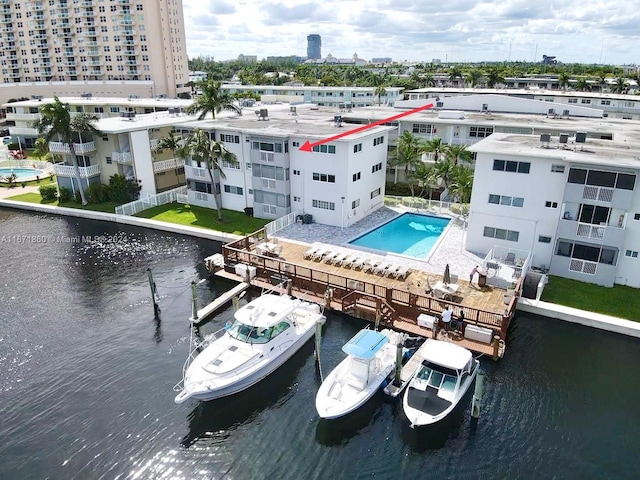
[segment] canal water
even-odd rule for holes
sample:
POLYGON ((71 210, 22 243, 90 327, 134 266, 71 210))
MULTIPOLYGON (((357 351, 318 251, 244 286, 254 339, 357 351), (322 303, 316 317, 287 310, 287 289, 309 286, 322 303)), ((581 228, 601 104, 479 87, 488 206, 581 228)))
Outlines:
MULTIPOLYGON (((313 402, 319 383, 311 342, 267 380, 240 395, 216 401, 174 404, 172 387, 179 381, 188 346, 191 280, 206 279, 197 288, 202 306, 233 284, 210 277, 203 268, 203 258, 220 250, 219 243, 94 221, 0 210, 0 479, 231 478, 235 479, 472 478, 638 478, 640 470, 640 368, 640 340, 520 313, 508 334, 506 358, 497 363, 482 359, 486 388, 480 421, 470 420, 470 396, 466 397, 453 416, 437 427, 411 431, 399 403, 378 395, 353 416, 334 421, 319 421, 313 402), (161 314, 155 320, 145 270, 152 267, 160 297, 161 314)), ((323 340, 322 365, 326 373, 342 359, 341 346, 364 324, 347 316, 329 313, 323 340)), ((203 335, 211 334, 233 316, 229 308, 200 329, 203 335)))

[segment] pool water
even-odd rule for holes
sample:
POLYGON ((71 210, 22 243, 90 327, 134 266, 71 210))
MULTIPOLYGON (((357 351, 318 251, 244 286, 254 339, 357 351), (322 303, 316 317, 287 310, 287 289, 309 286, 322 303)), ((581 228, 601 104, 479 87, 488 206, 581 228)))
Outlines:
POLYGON ((386 252, 390 252, 424 259, 438 240, 451 219, 412 213, 406 213, 349 242, 353 245, 386 252))
POLYGON ((33 179, 37 176, 43 177, 45 172, 42 170, 31 168, 16 168, 7 167, 5 168, 0 168, 0 177, 6 177, 14 173, 17 175, 17 181, 25 179, 33 179))

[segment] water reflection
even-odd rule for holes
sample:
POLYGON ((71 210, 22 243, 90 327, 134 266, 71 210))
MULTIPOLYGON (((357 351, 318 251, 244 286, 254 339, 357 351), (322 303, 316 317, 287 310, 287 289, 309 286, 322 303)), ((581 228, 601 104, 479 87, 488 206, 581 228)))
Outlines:
POLYGON ((231 396, 206 402, 200 400, 187 417, 189 425, 189 433, 181 440, 181 445, 187 448, 202 439, 223 439, 242 425, 250 423, 264 410, 271 407, 279 408, 295 393, 296 387, 295 381, 302 366, 309 362, 313 349, 313 342, 308 342, 291 358, 275 372, 257 384, 247 390, 231 396))

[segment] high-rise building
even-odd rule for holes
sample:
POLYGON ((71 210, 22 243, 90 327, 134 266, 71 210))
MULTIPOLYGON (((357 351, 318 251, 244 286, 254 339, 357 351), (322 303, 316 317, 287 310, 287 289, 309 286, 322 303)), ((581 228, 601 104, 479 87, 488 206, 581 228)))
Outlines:
POLYGON ((317 34, 311 34, 307 36, 307 59, 321 59, 321 36, 317 34))
POLYGON ((32 0, 3 0, 0 6, 0 17, 3 27, 0 31, 0 55, 3 64, 0 70, 0 101, 6 101, 8 97, 66 95, 73 95, 85 92, 107 96, 134 94, 175 97, 182 92, 188 92, 188 58, 186 48, 182 0, 121 0, 106 2, 95 0, 72 1, 32 0))

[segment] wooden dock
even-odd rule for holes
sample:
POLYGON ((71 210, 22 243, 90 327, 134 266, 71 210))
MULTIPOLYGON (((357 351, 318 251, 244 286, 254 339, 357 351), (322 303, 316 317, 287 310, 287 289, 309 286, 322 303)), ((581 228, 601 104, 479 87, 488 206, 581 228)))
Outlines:
POLYGON ((248 289, 250 285, 247 283, 242 282, 237 285, 228 291, 219 296, 210 303, 201 309, 198 310, 196 319, 191 318, 192 324, 198 324, 214 313, 218 310, 235 296, 238 295, 248 289))
POLYGON ((422 352, 427 344, 425 341, 411 357, 407 363, 402 368, 399 386, 396 386, 395 381, 391 382, 384 388, 384 392, 394 398, 400 395, 406 386, 413 377, 421 365, 422 359, 422 352))

